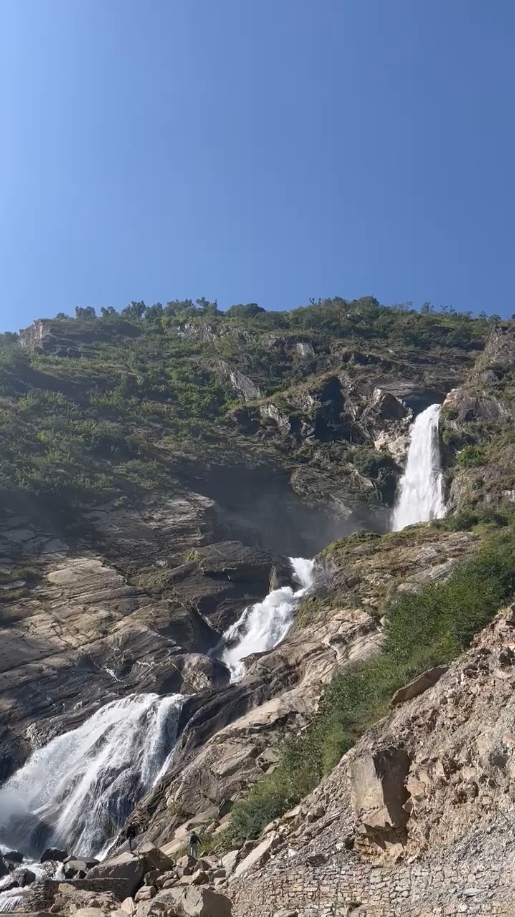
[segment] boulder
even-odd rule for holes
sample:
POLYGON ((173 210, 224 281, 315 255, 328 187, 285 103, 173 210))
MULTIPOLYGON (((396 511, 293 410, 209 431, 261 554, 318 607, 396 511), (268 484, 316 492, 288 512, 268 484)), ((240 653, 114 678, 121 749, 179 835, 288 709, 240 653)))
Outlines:
POLYGON ((31 884, 36 881, 36 877, 35 873, 28 869, 24 868, 15 871, 13 875, 16 879, 21 887, 25 887, 31 884))
POLYGON ((274 848, 280 843, 281 839, 277 832, 272 832, 245 857, 237 866, 233 874, 233 878, 237 878, 245 873, 251 868, 255 866, 259 867, 265 864, 269 859, 274 848))
POLYGON ((142 856, 128 853, 122 853, 112 858, 108 859, 94 867, 89 872, 88 878, 125 880, 124 894, 132 897, 139 887, 143 879, 144 874, 148 871, 146 859, 142 856))
POLYGON ((216 892, 209 888, 199 887, 179 887, 160 892, 154 900, 153 905, 161 901, 167 909, 181 917, 231 917, 232 911, 232 902, 224 895, 216 892))
POLYGON ((145 866, 145 872, 156 869, 160 871, 166 871, 172 869, 174 865, 174 861, 159 848, 154 846, 148 842, 144 842, 138 846, 138 856, 144 860, 145 866))
POLYGON ((0 854, 0 878, 1 878, 7 875, 9 871, 7 866, 2 856, 0 854))
POLYGON ((163 882, 162 887, 164 889, 168 889, 173 887, 178 884, 182 880, 177 876, 173 877, 175 878, 169 878, 163 882))
POLYGON ((195 886, 207 884, 209 883, 209 874, 201 869, 194 872, 191 877, 191 885, 195 886))
POLYGON ((98 917, 103 912, 97 907, 86 907, 75 910, 74 917, 98 917))
POLYGON ((351 800, 356 815, 363 828, 371 827, 378 829, 404 827, 409 817, 404 807, 409 795, 406 785, 406 781, 410 767, 410 760, 406 751, 402 748, 390 746, 379 749, 373 753, 366 751, 352 760, 350 771, 351 781, 351 800))
POLYGON ((214 657, 210 657, 203 654, 190 653, 182 657, 178 657, 178 664, 182 666, 181 673, 183 681, 181 688, 181 693, 194 693, 211 688, 226 687, 230 682, 230 671, 224 663, 214 657))
POLYGON ((155 883, 158 889, 168 887, 165 883, 172 881, 175 883, 178 879, 178 875, 175 869, 160 873, 160 875, 156 878, 155 883))
POLYGON ((406 685, 397 690, 394 694, 391 701, 392 706, 398 705, 418 696, 436 684, 439 680, 448 670, 448 666, 440 665, 426 671, 414 679, 406 685))
POLYGON ((200 870, 207 871, 217 866, 218 866, 218 858, 213 856, 203 856, 197 860, 196 865, 196 870, 200 870))
POLYGON ((159 869, 154 869, 146 873, 144 877, 144 886, 152 886, 157 884, 157 879, 163 874, 159 869))
POLYGON ((235 849, 222 856, 221 860, 222 866, 225 870, 227 876, 230 876, 234 870, 239 857, 240 852, 239 849, 235 849))
POLYGON ((184 837, 179 837, 168 843, 164 844, 160 848, 167 856, 172 857, 184 849, 185 845, 185 841, 184 837))
POLYGON ((65 851, 55 847, 48 847, 44 852, 41 857, 40 862, 42 864, 46 862, 52 861, 57 862, 63 862, 69 858, 67 851, 65 851))
POLYGON ((157 888, 154 886, 144 886, 136 892, 134 900, 137 903, 144 901, 148 901, 152 899, 156 896, 157 892, 157 888))
POLYGON ((126 897, 120 906, 121 910, 123 911, 131 917, 135 910, 135 900, 131 897, 126 897))
POLYGON ((186 869, 195 869, 197 865, 197 860, 193 857, 189 855, 185 855, 178 859, 176 865, 179 868, 183 870, 186 869))
POLYGON ((10 863, 21 864, 24 859, 24 854, 17 851, 9 851, 3 854, 3 858, 6 862, 10 863))
POLYGON ((99 864, 99 861, 95 859, 82 859, 68 858, 64 864, 64 872, 65 878, 70 879, 77 877, 82 873, 86 874, 88 870, 99 864))

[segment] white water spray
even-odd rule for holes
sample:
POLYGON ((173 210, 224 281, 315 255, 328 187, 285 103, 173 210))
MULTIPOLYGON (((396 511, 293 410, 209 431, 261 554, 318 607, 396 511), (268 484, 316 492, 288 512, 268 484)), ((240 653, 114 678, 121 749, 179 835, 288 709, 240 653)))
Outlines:
POLYGON ((169 762, 176 739, 179 715, 184 697, 180 695, 161 697, 154 693, 127 696, 106 704, 77 729, 59 736, 34 753, 27 762, 0 790, 0 834, 3 842, 39 855, 46 846, 66 847, 76 855, 93 855, 98 853, 124 822, 141 796, 156 783, 169 762))
POLYGON ((440 405, 433 404, 417 416, 412 427, 406 468, 400 482, 400 490, 392 521, 392 530, 398 531, 412 524, 442 518, 446 513, 442 490, 442 479, 438 433, 440 405))
POLYGON ((283 640, 292 624, 295 612, 302 596, 313 583, 314 561, 302 558, 290 558, 295 578, 300 587, 295 591, 289 586, 282 587, 269 593, 263 601, 247 607, 239 618, 224 634, 224 641, 227 645, 221 658, 231 671, 231 682, 240 681, 244 674, 244 658, 254 653, 261 653, 271 649, 283 640))

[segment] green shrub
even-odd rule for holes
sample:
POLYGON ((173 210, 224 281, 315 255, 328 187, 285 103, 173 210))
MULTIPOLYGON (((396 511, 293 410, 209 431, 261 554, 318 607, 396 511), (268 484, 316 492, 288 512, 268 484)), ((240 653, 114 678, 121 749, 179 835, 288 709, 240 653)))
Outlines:
POLYGON ((480 467, 485 462, 487 449, 486 445, 465 445, 457 455, 456 463, 458 467, 463 469, 480 467))
POLYGON ((503 527, 514 524, 515 520, 515 507, 512 503, 507 505, 498 507, 489 507, 483 506, 473 507, 467 506, 462 508, 459 512, 454 515, 449 516, 441 523, 448 529, 452 531, 469 531, 473 529, 477 526, 487 525, 497 527, 503 527))

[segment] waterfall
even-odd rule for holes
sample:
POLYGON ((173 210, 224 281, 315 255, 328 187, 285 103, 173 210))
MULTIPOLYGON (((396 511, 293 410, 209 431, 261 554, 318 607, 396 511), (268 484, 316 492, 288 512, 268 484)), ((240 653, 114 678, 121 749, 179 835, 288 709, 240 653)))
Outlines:
POLYGON ((55 738, 32 755, 24 766, 0 788, 0 840, 39 856, 46 846, 65 847, 77 855, 97 855, 108 840, 114 836, 143 794, 155 784, 168 765, 177 735, 178 719, 184 697, 178 694, 164 697, 153 694, 135 694, 110 702, 101 708, 78 728, 55 738))
POLYGON ((221 658, 230 669, 233 683, 241 680, 244 674, 244 658, 254 653, 261 653, 271 649, 284 639, 293 621, 294 615, 301 597, 312 584, 313 578, 314 561, 301 558, 290 558, 295 580, 300 586, 295 591, 289 586, 282 587, 269 593, 263 601, 246 608, 240 617, 224 634, 223 639, 225 647, 221 658))
POLYGON ((442 491, 442 480, 438 431, 440 405, 433 404, 417 416, 412 427, 406 469, 401 479, 399 495, 393 515, 392 529, 397 532, 409 525, 424 521, 441 518, 446 514, 442 491))

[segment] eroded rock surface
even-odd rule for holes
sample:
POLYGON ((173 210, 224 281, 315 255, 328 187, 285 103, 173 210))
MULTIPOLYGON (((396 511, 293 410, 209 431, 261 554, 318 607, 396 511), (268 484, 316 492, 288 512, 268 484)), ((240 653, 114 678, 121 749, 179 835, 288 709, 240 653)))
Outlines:
POLYGON ((431 689, 399 706, 360 740, 291 818, 288 814, 275 825, 280 840, 268 863, 248 868, 240 881, 236 875, 229 882, 237 916, 266 914, 266 900, 274 899, 274 906, 294 909, 301 913, 316 902, 323 906, 353 902, 353 913, 420 916, 468 913, 510 915, 515 887, 515 840, 511 827, 515 813, 515 700, 515 613, 511 608, 501 613, 477 638, 473 647, 452 665, 431 689))

